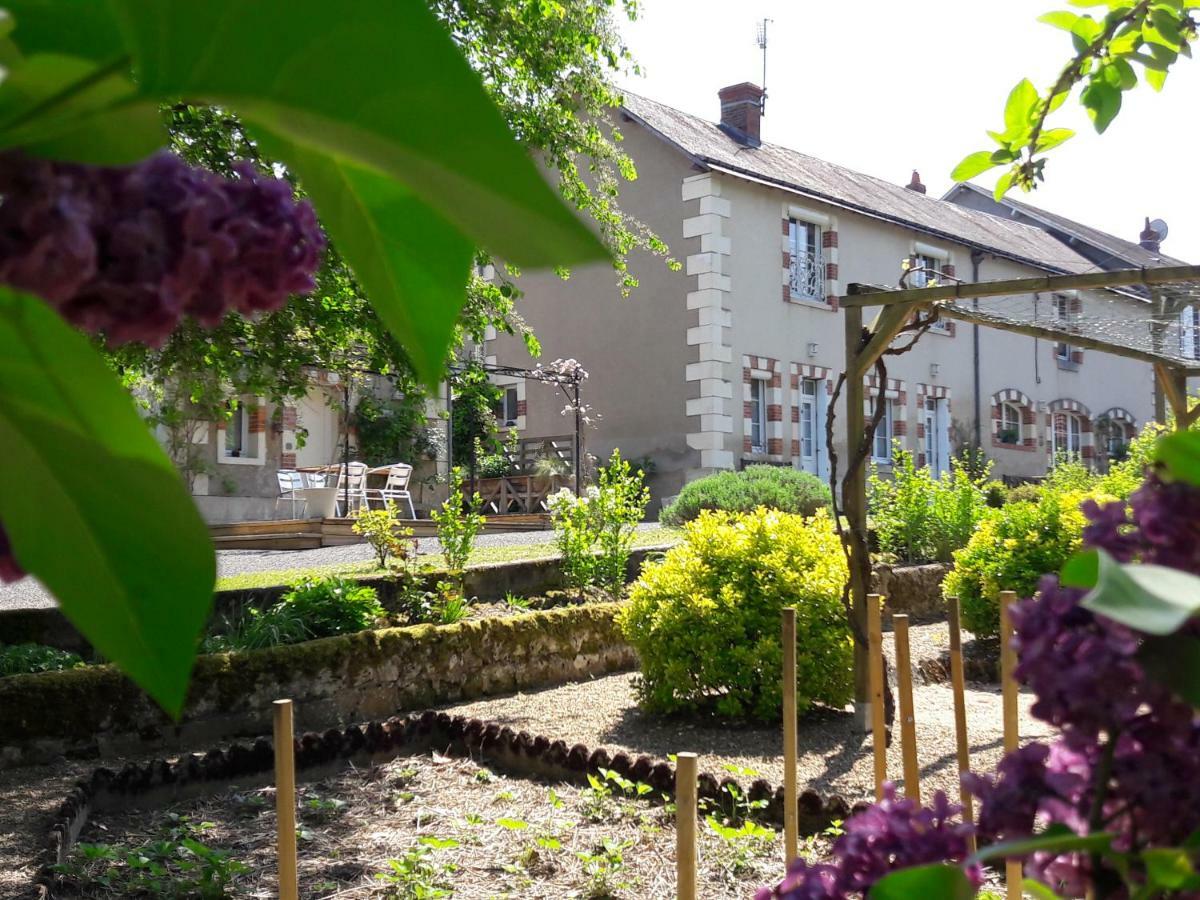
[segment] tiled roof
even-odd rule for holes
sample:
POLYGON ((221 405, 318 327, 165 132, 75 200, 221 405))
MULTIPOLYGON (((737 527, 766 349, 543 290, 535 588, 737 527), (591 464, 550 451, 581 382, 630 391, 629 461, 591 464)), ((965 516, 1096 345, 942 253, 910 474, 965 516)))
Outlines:
POLYGON ((755 148, 737 142, 713 123, 631 93, 625 93, 623 108, 634 118, 703 165, 775 185, 812 198, 909 227, 919 231, 1009 257, 1046 270, 1069 273, 1094 270, 1093 264, 1041 229, 964 207, 767 142, 755 148))
MULTIPOLYGON (((1147 250, 1138 244, 1024 202, 1006 197, 999 203, 1029 217, 1042 222, 1048 227, 1061 232, 1112 256, 1112 263, 1104 268, 1148 267, 1186 265, 1185 262, 1156 251, 1147 250)), ((970 183, 959 187, 972 190, 990 198, 992 193, 970 183)))

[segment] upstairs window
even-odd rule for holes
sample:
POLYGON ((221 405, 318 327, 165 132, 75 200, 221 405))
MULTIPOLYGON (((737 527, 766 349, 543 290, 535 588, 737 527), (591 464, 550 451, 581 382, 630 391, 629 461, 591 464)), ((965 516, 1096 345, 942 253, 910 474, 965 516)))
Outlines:
MULTIPOLYGON (((1054 295, 1055 320, 1058 328, 1070 332, 1077 332, 1079 328, 1080 310, 1080 302, 1077 297, 1065 295, 1054 295)), ((1060 364, 1074 365, 1074 346, 1064 340, 1056 343, 1056 357, 1060 364)))
POLYGON ((789 222, 789 244, 790 262, 789 281, 790 293, 793 298, 820 301, 824 301, 825 268, 822 247, 822 229, 820 225, 792 218, 789 222))
POLYGON ((1180 311, 1180 351, 1183 358, 1194 359, 1200 358, 1200 310, 1193 304, 1180 311))

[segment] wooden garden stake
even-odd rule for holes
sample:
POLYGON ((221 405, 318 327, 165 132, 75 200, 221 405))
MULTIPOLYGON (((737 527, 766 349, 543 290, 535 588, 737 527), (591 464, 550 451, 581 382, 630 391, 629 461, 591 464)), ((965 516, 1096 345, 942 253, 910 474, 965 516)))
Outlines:
MULTIPOLYGON (((965 678, 961 639, 961 605, 958 597, 950 597, 948 603, 950 662, 954 707, 958 771, 961 776, 970 771, 970 754, 965 702, 965 678)), ((960 798, 963 809, 962 817, 965 823, 973 820, 973 796, 960 784, 960 798)), ((969 839, 970 851, 974 852, 974 837, 969 839)))
POLYGON ((909 630, 908 615, 896 614, 892 618, 894 632, 901 727, 901 740, 906 797, 920 804, 920 775, 917 754, 909 643, 909 630))
MULTIPOLYGON (((1003 745, 1006 754, 1017 750, 1019 741, 1018 722, 1018 685, 1015 679, 1016 653, 1011 644, 1013 633, 1010 614, 1011 606, 1016 600, 1015 592, 1003 591, 999 593, 1000 613, 1001 674, 1003 705, 1003 745)), ((1018 860, 1008 860, 1006 866, 1007 900, 1021 900, 1023 895, 1022 882, 1022 863, 1018 860)))
POLYGON ((784 804, 785 864, 789 864, 798 855, 797 742, 796 657, 796 608, 789 607, 782 610, 783 683, 784 761, 784 804))
POLYGON ((695 900, 697 887, 697 827, 698 803, 697 790, 698 762, 696 753, 681 752, 677 755, 676 764, 677 866, 677 900, 695 900))
POLYGON ((876 800, 883 800, 883 787, 887 779, 887 740, 883 680, 883 656, 881 622, 881 607, 883 599, 880 594, 868 594, 867 599, 869 689, 876 800))
POLYGON ((295 792, 293 706, 291 700, 276 700, 274 704, 274 735, 277 829, 278 879, 280 900, 298 900, 297 848, 295 804, 295 792))

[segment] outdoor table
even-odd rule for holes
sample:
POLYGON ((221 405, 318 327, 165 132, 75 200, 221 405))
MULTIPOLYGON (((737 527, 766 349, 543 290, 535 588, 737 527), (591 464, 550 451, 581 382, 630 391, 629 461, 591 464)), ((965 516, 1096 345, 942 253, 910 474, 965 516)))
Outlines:
POLYGON ((310 517, 317 516, 324 518, 331 518, 335 517, 338 494, 338 487, 309 487, 295 490, 295 495, 299 498, 303 498, 307 503, 307 513, 310 517))

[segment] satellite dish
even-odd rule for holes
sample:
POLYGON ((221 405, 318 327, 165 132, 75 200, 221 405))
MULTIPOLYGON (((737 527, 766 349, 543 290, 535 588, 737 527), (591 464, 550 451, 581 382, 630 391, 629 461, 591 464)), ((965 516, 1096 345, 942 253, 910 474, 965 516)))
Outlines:
POLYGON ((1150 230, 1154 232, 1158 241, 1164 241, 1168 234, 1168 225, 1162 218, 1155 218, 1149 224, 1150 230))

